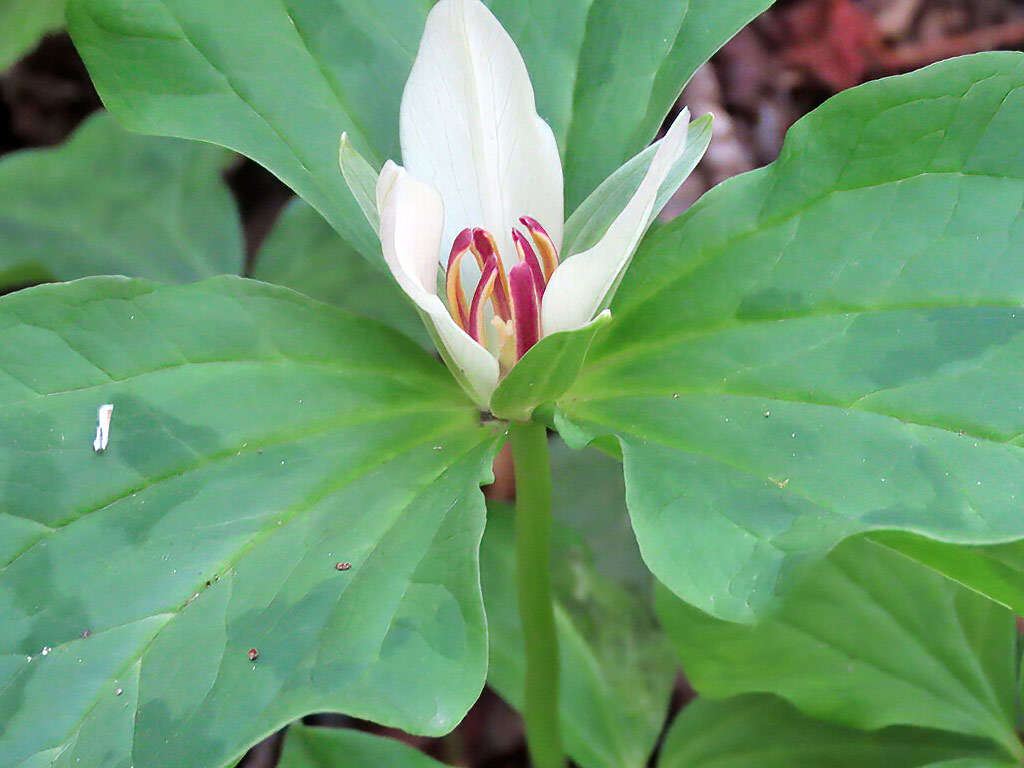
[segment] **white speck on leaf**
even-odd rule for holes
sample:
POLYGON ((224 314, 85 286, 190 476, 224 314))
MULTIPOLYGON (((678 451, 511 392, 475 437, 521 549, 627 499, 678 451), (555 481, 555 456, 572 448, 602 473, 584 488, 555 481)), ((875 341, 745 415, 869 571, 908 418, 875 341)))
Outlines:
POLYGON ((97 419, 98 421, 93 445, 95 452, 102 452, 106 450, 109 440, 109 433, 114 404, 102 404, 98 409, 97 419))
POLYGON ((52 651, 51 647, 47 646, 43 646, 41 650, 41 655, 46 656, 52 651))

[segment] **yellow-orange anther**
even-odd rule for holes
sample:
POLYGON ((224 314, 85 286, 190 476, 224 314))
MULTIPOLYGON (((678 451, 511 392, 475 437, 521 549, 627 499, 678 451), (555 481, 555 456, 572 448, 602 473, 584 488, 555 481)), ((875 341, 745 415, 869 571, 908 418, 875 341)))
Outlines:
POLYGON ((483 305, 494 293, 498 275, 501 270, 500 262, 495 254, 485 262, 480 280, 474 293, 470 309, 467 331, 473 340, 483 344, 484 340, 483 305))
POLYGON ((553 273, 559 264, 557 248, 548 234, 541 224, 531 217, 523 216, 518 220, 528 230, 540 255, 545 280, 549 281, 553 273))
POLYGON ((446 291, 449 310, 455 320, 463 329, 468 331, 470 315, 470 309, 462 283, 461 272, 461 262, 466 253, 470 252, 472 241, 472 230, 467 228, 458 235, 453 243, 448 261, 446 273, 446 291))

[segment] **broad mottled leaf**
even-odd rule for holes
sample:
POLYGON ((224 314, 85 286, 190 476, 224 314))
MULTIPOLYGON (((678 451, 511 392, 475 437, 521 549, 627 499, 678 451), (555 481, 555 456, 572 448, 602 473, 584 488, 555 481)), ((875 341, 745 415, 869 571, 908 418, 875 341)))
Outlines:
POLYGON ((33 149, 10 154, 0 160, 0 287, 102 274, 120 274, 172 282, 187 282, 219 274, 240 272, 243 261, 243 242, 238 212, 221 174, 231 155, 221 149, 195 142, 136 136, 121 129, 109 114, 100 113, 86 121, 64 145, 51 149, 33 149))
MULTIPOLYGON (((745 25, 772 4, 773 0, 630 0, 590 0, 585 32, 572 80, 574 84, 571 118, 564 145, 567 211, 576 207, 602 180, 651 141, 687 81, 700 66, 745 25)), ((549 3, 555 13, 560 3, 549 3)))
POLYGON ((35 46, 43 34, 56 30, 63 26, 66 0, 0 0, 0 70, 4 70, 35 46))
POLYGON ((377 238, 366 223, 338 168, 338 145, 344 130, 358 147, 376 162, 397 151, 397 103, 425 17, 426 7, 411 0, 392 0, 386 4, 316 2, 312 0, 229 0, 225 2, 197 3, 186 0, 73 0, 67 10, 72 35, 106 105, 132 130, 205 140, 230 147, 267 167, 322 213, 353 248, 371 260, 379 259, 377 238))
POLYGON ((423 345, 433 348, 420 318, 389 273, 361 259, 314 209, 303 201, 296 199, 286 207, 258 254, 252 275, 257 279, 290 287, 316 299, 322 300, 393 327, 423 345))
POLYGON ((880 766, 887 768, 1006 768, 1015 764, 996 753, 984 742, 941 732, 905 727, 888 728, 877 731, 861 731, 809 718, 777 698, 769 696, 745 696, 721 702, 700 699, 686 707, 673 724, 662 750, 658 768, 857 768, 880 766))
MULTIPOLYGON (((662 728, 674 679, 674 661, 671 647, 657 626, 647 603, 615 583, 611 573, 603 574, 588 547, 569 529, 557 526, 553 538, 553 580, 556 597, 555 612, 560 654, 560 724, 566 749, 581 768, 643 768, 662 728)), ((488 506, 488 523, 481 551, 482 579, 490 638, 489 683, 515 707, 522 707, 525 660, 515 585, 514 511, 509 506, 493 503, 488 506)), ((582 521, 586 510, 577 510, 576 517, 582 521)))
POLYGON ((278 768, 442 768, 442 764, 396 739, 378 736, 350 729, 310 727, 296 724, 288 728, 278 768))
POLYGON ((722 185, 641 247, 612 305, 612 324, 591 350, 581 376, 562 401, 555 420, 575 442, 615 433, 623 446, 628 504, 645 562, 676 595, 724 619, 750 621, 768 612, 803 569, 848 535, 867 530, 904 530, 952 543, 988 544, 1024 538, 1024 453, 1018 444, 1024 427, 1024 154, 1019 150, 1024 118, 1024 55, 994 52, 948 61, 909 75, 875 82, 838 95, 793 128, 777 163, 722 185))
POLYGON ((476 558, 485 512, 479 488, 501 435, 479 426, 476 412, 436 359, 391 330, 279 288, 232 277, 172 288, 119 278, 95 278, 12 293, 0 302, 0 541, 5 542, 0 588, 0 766, 55 759, 57 765, 211 768, 236 760, 247 746, 305 712, 335 710, 420 733, 441 734, 454 727, 481 691, 486 667, 486 634, 476 558), (100 454, 92 446, 98 405, 114 404, 108 449, 100 454))
POLYGON ((795 588, 777 613, 754 627, 716 619, 680 601, 663 588, 658 594, 658 610, 668 634, 675 642, 690 681, 702 695, 720 698, 751 692, 777 693, 811 716, 869 730, 892 725, 914 725, 992 739, 1019 761, 1024 755, 1015 731, 1016 630, 1012 612, 871 541, 856 537, 842 544, 795 588))
MULTIPOLYGON (((202 139, 230 147, 265 165, 321 212, 355 249, 371 260, 378 258, 376 242, 338 170, 338 141, 343 130, 375 167, 388 157, 399 159, 398 106, 431 0, 283 0, 234 0, 201 4, 186 0, 72 0, 68 10, 71 33, 107 106, 133 130, 202 139)), ((692 0, 686 2, 599 0, 493 0, 488 3, 520 47, 534 83, 539 112, 551 124, 565 160, 568 210, 578 205, 606 176, 648 144, 691 74, 748 21, 771 4, 771 0, 692 0)))

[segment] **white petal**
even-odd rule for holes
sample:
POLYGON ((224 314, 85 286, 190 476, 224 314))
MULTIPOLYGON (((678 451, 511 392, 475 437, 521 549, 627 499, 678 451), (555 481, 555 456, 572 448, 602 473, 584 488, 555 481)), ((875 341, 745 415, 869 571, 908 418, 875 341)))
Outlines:
POLYGON ((491 12, 477 0, 440 0, 429 13, 424 34, 401 101, 400 130, 403 161, 409 172, 440 190, 446 213, 440 258, 445 259, 454 237, 465 227, 484 227, 496 237, 507 269, 516 262, 509 230, 523 215, 537 219, 560 245, 564 215, 562 171, 554 134, 537 113, 532 85, 518 48, 491 12))
POLYGON ((608 228, 603 237, 591 248, 570 257, 559 265, 545 291, 542 306, 542 327, 545 335, 581 327, 606 306, 646 229, 653 210, 659 189, 680 153, 685 151, 689 118, 688 110, 683 110, 665 135, 643 179, 633 196, 608 228))
POLYGON ((381 172, 376 189, 382 250, 386 262, 399 285, 416 305, 438 348, 452 372, 478 405, 485 409, 499 377, 499 367, 497 359, 457 325, 436 293, 436 281, 438 269, 437 252, 440 241, 444 211, 440 196, 432 187, 417 180, 403 168, 388 160, 381 172))

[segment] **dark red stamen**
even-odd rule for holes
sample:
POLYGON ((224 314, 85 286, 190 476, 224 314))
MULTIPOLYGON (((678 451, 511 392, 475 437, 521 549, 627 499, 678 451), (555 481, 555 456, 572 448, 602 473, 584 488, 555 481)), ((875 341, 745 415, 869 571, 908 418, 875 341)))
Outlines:
POLYGON ((483 343, 483 305, 494 291, 500 268, 496 255, 492 255, 485 263, 480 280, 474 293, 470 309, 468 326, 467 330, 473 340, 479 343, 483 343))
POLYGON ((481 228, 474 228, 473 233, 473 250, 482 273, 488 260, 492 257, 498 261, 499 266, 497 279, 492 298, 495 313, 504 321, 508 321, 511 317, 508 281, 498 253, 497 246, 492 236, 488 231, 481 228))
POLYGON ((536 281, 534 270, 526 261, 515 264, 509 274, 517 352, 517 359, 522 357, 540 338, 540 316, 539 285, 536 281))
POLYGON ((535 252, 526 237, 517 230, 513 229, 512 235, 520 260, 529 265, 533 273, 535 283, 537 287, 540 297, 543 297, 544 290, 546 286, 546 280, 542 268, 535 252))

